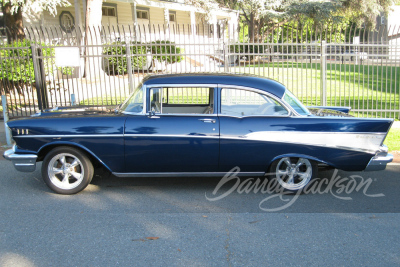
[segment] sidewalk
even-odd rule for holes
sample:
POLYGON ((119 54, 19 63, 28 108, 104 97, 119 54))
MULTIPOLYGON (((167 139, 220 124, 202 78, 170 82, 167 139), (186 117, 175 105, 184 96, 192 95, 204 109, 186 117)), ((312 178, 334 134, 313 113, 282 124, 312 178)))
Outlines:
MULTIPOLYGON (((3 120, 0 120, 0 150, 1 156, 4 152, 4 151, 8 149, 9 148, 7 145, 5 131, 5 125, 3 120)), ((400 151, 394 151, 396 152, 390 152, 394 155, 394 159, 393 162, 400 163, 400 151)), ((400 121, 395 121, 393 125, 392 124, 392 128, 400 128, 400 121)), ((2 158, 2 157, 0 158, 1 160, 2 158)))

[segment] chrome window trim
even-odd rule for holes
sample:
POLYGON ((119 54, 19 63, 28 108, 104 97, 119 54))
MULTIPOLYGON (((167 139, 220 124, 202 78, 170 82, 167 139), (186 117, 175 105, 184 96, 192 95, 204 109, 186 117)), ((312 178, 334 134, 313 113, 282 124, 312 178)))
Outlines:
MULTIPOLYGON (((122 111, 121 113, 129 115, 150 115, 150 112, 146 112, 147 108, 147 96, 151 88, 169 88, 173 87, 184 88, 193 88, 204 87, 218 89, 235 89, 251 91, 270 97, 276 101, 284 107, 288 111, 288 115, 255 115, 237 116, 231 115, 221 114, 218 109, 216 113, 210 114, 201 114, 179 113, 175 113, 167 114, 157 113, 156 112, 157 116, 163 115, 162 116, 168 115, 169 116, 209 116, 213 115, 217 116, 232 117, 240 118, 249 117, 278 117, 280 118, 291 117, 294 115, 298 117, 302 117, 289 105, 283 100, 284 94, 282 99, 269 92, 260 89, 244 86, 233 85, 227 84, 152 84, 148 85, 144 83, 141 88, 144 90, 143 99, 144 97, 143 108, 140 113, 128 112, 122 111)), ((217 103, 217 108, 222 103, 217 103)), ((217 101, 221 99, 220 95, 218 99, 217 97, 217 101)), ((129 98, 122 103, 124 104, 129 98)))
POLYGON ((159 87, 164 88, 177 87, 182 88, 189 87, 187 88, 196 87, 206 87, 211 88, 209 87, 216 88, 218 87, 218 84, 152 84, 150 85, 146 85, 146 87, 150 89, 151 88, 156 87, 161 88, 159 87))
MULTIPOLYGON (((143 106, 142 111, 137 113, 135 112, 131 112, 121 111, 122 114, 133 115, 146 115, 146 113, 144 112, 146 109, 146 85, 144 84, 142 84, 142 90, 144 90, 143 97, 143 106)), ((122 106, 129 100, 133 93, 134 92, 132 92, 127 99, 123 102, 122 102, 121 106, 122 106)))
MULTIPOLYGON (((284 102, 283 101, 283 100, 271 93, 267 92, 263 90, 250 87, 234 85, 224 84, 219 84, 219 88, 221 92, 223 89, 235 89, 251 91, 270 97, 276 101, 280 104, 288 111, 288 115, 255 115, 237 116, 231 115, 221 114, 219 110, 218 111, 219 116, 230 117, 242 118, 249 117, 276 117, 283 118, 290 117, 294 114, 298 116, 299 116, 291 107, 291 106, 284 102)), ((219 103, 218 103, 221 108, 222 104, 223 103, 219 103)), ((220 102, 221 102, 221 93, 220 94, 220 102)))
MULTIPOLYGON (((151 89, 154 88, 162 88, 160 89, 167 88, 175 87, 182 88, 197 88, 201 87, 208 88, 213 88, 214 90, 218 89, 218 85, 216 84, 165 84, 153 84, 149 85, 145 85, 147 86, 146 90, 146 94, 149 94, 151 89)), ((218 110, 216 114, 214 110, 214 114, 209 114, 189 113, 164 113, 166 114, 160 113, 155 113, 156 117, 165 116, 213 116, 218 116, 218 110)), ((146 115, 150 116, 150 112, 146 112, 146 109, 144 109, 146 115)), ((216 100, 214 97, 214 105, 216 100)))
MULTIPOLYGON (((285 87, 285 91, 282 97, 282 101, 285 102, 285 105, 286 103, 297 117, 306 117, 312 113, 306 115, 302 115, 297 112, 292 106, 287 103, 286 102, 284 99, 285 96, 287 91, 289 90, 285 87)), ((306 106, 299 100, 306 108, 308 107, 306 106)), ((294 95, 293 92, 292 94, 294 95)), ((296 95, 295 97, 297 98, 296 95)))
POLYGON ((289 107, 293 114, 297 117, 306 117, 301 115, 296 111, 296 110, 283 100, 286 94, 286 90, 287 90, 285 87, 285 91, 282 97, 282 101, 289 107))

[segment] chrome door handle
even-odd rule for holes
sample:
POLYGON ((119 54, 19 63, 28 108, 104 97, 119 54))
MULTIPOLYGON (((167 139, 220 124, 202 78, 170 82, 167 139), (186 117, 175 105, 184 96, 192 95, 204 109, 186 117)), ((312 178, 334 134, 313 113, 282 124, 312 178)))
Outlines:
POLYGON ((204 122, 207 123, 213 123, 217 122, 213 119, 199 119, 199 120, 204 122))

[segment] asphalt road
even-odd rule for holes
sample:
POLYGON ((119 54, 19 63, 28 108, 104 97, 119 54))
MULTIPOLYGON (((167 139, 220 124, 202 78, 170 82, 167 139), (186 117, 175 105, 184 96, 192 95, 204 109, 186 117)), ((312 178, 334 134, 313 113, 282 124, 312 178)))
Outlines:
POLYGON ((166 178, 122 179, 104 175, 96 177, 86 190, 77 195, 65 196, 52 193, 41 180, 40 172, 20 173, 14 170, 10 162, 0 160, 0 266, 276 266, 290 265, 303 266, 353 266, 370 265, 389 266, 400 265, 400 164, 388 166, 386 171, 365 173, 321 172, 319 178, 331 177, 329 181, 337 181, 299 196, 290 196, 268 192, 244 192, 247 183, 249 189, 250 181, 240 180, 238 188, 234 179, 212 194, 221 179, 215 178, 166 178), (231 190, 230 194, 219 200, 214 200, 231 190), (275 212, 265 211, 269 209, 279 209, 275 212))

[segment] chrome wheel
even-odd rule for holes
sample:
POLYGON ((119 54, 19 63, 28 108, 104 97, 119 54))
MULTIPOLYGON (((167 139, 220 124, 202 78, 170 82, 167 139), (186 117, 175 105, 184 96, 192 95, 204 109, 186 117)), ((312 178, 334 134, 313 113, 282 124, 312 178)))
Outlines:
POLYGON ((85 189, 92 179, 94 171, 93 165, 88 156, 84 151, 76 148, 61 146, 62 147, 57 147, 50 151, 45 157, 42 164, 42 174, 44 182, 54 191, 61 194, 75 194, 85 189))
POLYGON ((285 157, 277 161, 276 168, 272 170, 275 174, 276 179, 282 187, 289 190, 299 190, 305 187, 309 182, 313 176, 313 167, 311 163, 308 159, 302 158, 293 158, 285 157))
POLYGON ((53 157, 50 161, 48 167, 48 175, 51 182, 56 186, 61 189, 67 190, 72 189, 78 186, 82 182, 84 175, 85 171, 81 162, 77 157, 71 154, 67 153, 62 153, 53 157))

